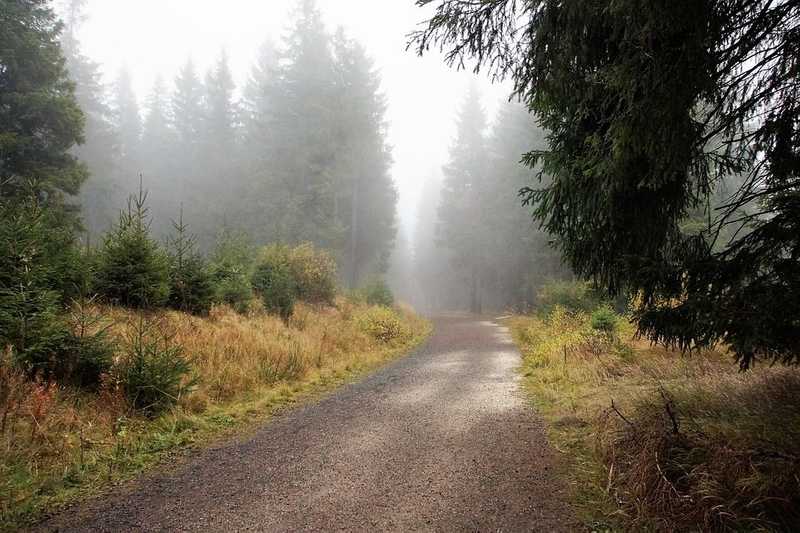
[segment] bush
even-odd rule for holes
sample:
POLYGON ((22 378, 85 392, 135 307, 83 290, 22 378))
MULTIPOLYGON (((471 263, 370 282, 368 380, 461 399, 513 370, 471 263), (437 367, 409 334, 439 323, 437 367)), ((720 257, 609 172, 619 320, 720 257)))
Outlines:
POLYGON ((288 265, 276 257, 266 259, 257 267, 252 280, 253 287, 262 300, 265 309, 269 312, 281 316, 284 320, 288 320, 293 312, 296 295, 296 286, 288 265))
POLYGON ((589 282, 577 281, 554 281, 546 284, 541 288, 537 296, 537 307, 544 313, 550 313, 554 307, 561 306, 572 312, 582 311, 589 313, 604 304, 604 298, 592 286, 589 282))
POLYGON ((355 321, 359 328, 365 333, 375 339, 387 344, 392 344, 408 340, 412 333, 394 310, 383 307, 370 307, 356 314, 355 321))
POLYGON ((324 304, 332 305, 336 294, 336 282, 337 274, 336 263, 332 256, 326 251, 317 249, 310 243, 305 243, 288 250, 288 265, 296 285, 298 298, 309 303, 324 304))
POLYGON ((215 286, 213 276, 204 260, 199 256, 192 256, 180 261, 172 260, 170 272, 170 296, 168 302, 170 308, 196 315, 204 315, 208 313, 219 291, 215 286))
POLYGON ((362 297, 367 304, 388 307, 392 307, 394 304, 394 296, 388 284, 382 278, 376 278, 366 283, 359 291, 360 296, 362 297))
POLYGON ((96 308, 93 300, 82 297, 73 302, 69 315, 69 324, 70 336, 65 340, 63 354, 55 371, 56 376, 77 386, 94 388, 101 384, 104 375, 111 370, 116 346, 108 336, 110 325, 96 308))
POLYGON ((96 291, 113 303, 135 308, 151 308, 163 306, 168 301, 170 289, 168 256, 150 236, 149 229, 148 210, 146 206, 147 194, 140 189, 138 196, 129 198, 128 209, 120 214, 119 222, 112 232, 107 236, 103 247, 99 254, 96 276, 96 291))
POLYGON ((179 221, 173 223, 177 236, 171 240, 172 249, 170 259, 170 294, 168 305, 173 309, 197 315, 204 315, 208 313, 213 303, 216 292, 212 275, 204 259, 195 250, 195 238, 188 234, 188 227, 183 221, 182 212, 179 221))
POLYGON ((55 226, 55 222, 49 213, 41 207, 34 198, 20 203, 0 202, 0 349, 13 346, 15 364, 31 375, 38 374, 54 375, 70 335, 69 328, 62 315, 61 302, 64 296, 59 290, 60 276, 65 274, 64 269, 72 244, 67 234, 55 226))
POLYGON ((252 250, 245 235, 225 228, 218 237, 216 246, 211 258, 211 274, 215 289, 214 302, 228 304, 239 313, 248 312, 253 296, 251 281, 251 272, 253 263, 252 250))
POLYGON ((618 317, 611 308, 603 306, 593 311, 590 318, 591 329, 608 335, 612 335, 616 332, 618 317))
POLYGON ((133 406, 149 416, 156 415, 177 403, 188 386, 184 382, 191 369, 189 364, 183 355, 183 347, 172 342, 171 338, 163 332, 157 323, 140 317, 128 336, 127 351, 116 367, 114 373, 126 396, 133 406))

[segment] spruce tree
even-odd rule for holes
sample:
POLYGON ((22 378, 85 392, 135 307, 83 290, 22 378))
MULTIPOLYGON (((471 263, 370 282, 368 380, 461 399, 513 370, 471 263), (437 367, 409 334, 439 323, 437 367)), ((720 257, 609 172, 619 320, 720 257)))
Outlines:
POLYGON ((170 293, 168 305, 175 309, 194 314, 206 314, 210 310, 215 294, 215 288, 210 270, 204 259, 196 250, 195 243, 197 239, 190 233, 189 226, 184 222, 182 207, 177 221, 173 221, 174 232, 170 242, 170 293))
POLYGON ((139 106, 132 84, 132 79, 128 68, 122 68, 114 85, 113 104, 113 123, 118 141, 115 183, 115 191, 118 198, 116 203, 125 198, 134 191, 136 182, 142 171, 141 145, 142 123, 139 106))
POLYGON ((334 184, 329 171, 335 157, 332 118, 336 90, 331 42, 315 0, 300 0, 295 13, 295 21, 286 41, 277 83, 275 104, 272 109, 270 120, 275 129, 272 164, 257 176, 268 192, 264 207, 270 217, 263 224, 270 229, 270 240, 289 242, 309 241, 326 248, 340 249, 345 229, 335 222, 334 184))
POLYGON ((336 145, 334 173, 337 217, 347 233, 342 251, 345 277, 351 288, 357 287, 362 279, 371 275, 385 273, 396 233, 395 223, 397 194, 390 175, 391 151, 386 141, 386 101, 380 90, 381 78, 361 45, 346 37, 340 28, 334 40, 337 87, 336 111, 333 116, 336 145))
POLYGON ((88 175, 85 166, 79 162, 72 152, 72 148, 83 141, 84 116, 76 102, 74 84, 69 78, 58 37, 62 27, 46 0, 3 0, 0 4, 0 131, 0 197, 19 197, 28 194, 28 185, 32 179, 37 193, 47 197, 47 206, 54 208, 61 204, 64 196, 77 194, 88 175))
POLYGON ((522 188, 538 184, 536 172, 522 162, 523 156, 532 149, 542 149, 546 147, 545 131, 537 125, 535 119, 522 103, 511 101, 501 105, 489 139, 489 174, 487 183, 488 191, 483 200, 486 212, 491 214, 484 220, 494 237, 485 243, 494 271, 494 308, 526 308, 533 304, 540 287, 547 281, 569 276, 569 271, 562 263, 558 250, 550 244, 552 237, 540 228, 533 219, 529 209, 519 203, 519 192, 522 188))
POLYGON ((470 311, 480 313, 482 309, 482 286, 485 282, 488 256, 487 244, 492 238, 485 223, 487 213, 483 202, 487 188, 488 154, 486 138, 487 120, 486 113, 482 106, 477 86, 472 83, 459 113, 456 138, 450 152, 448 164, 443 168, 444 178, 441 200, 438 213, 439 225, 437 234, 441 245, 450 251, 453 269, 459 274, 467 290, 470 311))
POLYGON ((258 242, 265 242, 273 237, 269 221, 271 217, 268 209, 273 206, 269 202, 277 182, 270 173, 276 162, 276 147, 279 133, 273 120, 277 103, 280 71, 279 65, 280 53, 271 41, 266 41, 260 49, 257 61, 253 66, 244 90, 241 104, 242 118, 242 150, 243 200, 240 205, 244 215, 239 222, 258 242))
POLYGON ((150 236, 150 218, 147 203, 147 194, 140 182, 139 193, 129 198, 127 210, 121 212, 116 226, 106 237, 103 247, 99 252, 96 276, 96 289, 98 293, 112 303, 134 308, 149 309, 162 306, 167 302, 170 293, 168 257, 157 242, 150 236))
POLYGON ((186 198, 185 189, 189 178, 197 173, 199 166, 198 162, 199 146, 204 119, 203 106, 203 88, 192 59, 188 59, 175 79, 169 114, 176 137, 176 150, 174 155, 176 162, 176 167, 180 169, 179 175, 174 177, 179 181, 181 192, 180 198, 186 198))
POLYGON ((146 100, 146 110, 140 147, 141 161, 141 170, 152 193, 150 205, 154 223, 153 230, 155 234, 162 237, 168 234, 172 229, 168 222, 179 200, 179 187, 175 182, 175 176, 179 171, 175 164, 174 157, 176 146, 175 136, 170 124, 168 113, 168 94, 162 78, 158 76, 146 100))
MULTIPOLYGON (((236 214, 234 203, 242 197, 241 190, 237 137, 238 131, 238 112, 234 98, 235 87, 227 56, 224 51, 217 62, 207 73, 203 90, 203 119, 199 139, 200 152, 197 157, 201 165, 192 178, 192 187, 188 197, 187 212, 197 224, 200 235, 212 236, 220 222, 226 219, 227 213, 236 214)), ((205 245, 212 244, 206 240, 205 245)))

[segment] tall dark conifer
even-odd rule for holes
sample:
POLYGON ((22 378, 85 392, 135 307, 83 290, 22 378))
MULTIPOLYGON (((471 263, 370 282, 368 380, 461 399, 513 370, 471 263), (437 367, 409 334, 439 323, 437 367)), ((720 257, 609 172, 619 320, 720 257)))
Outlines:
POLYGON ((83 142, 84 116, 75 97, 74 83, 70 80, 59 41, 62 26, 49 6, 49 2, 42 0, 30 0, 23 2, 4 0, 0 5, 2 12, 0 19, 0 198, 28 194, 28 182, 35 181, 35 190, 48 196, 50 205, 58 203, 65 195, 76 195, 87 176, 87 170, 71 152, 75 145, 83 142))
POLYGON ((274 159, 270 169, 259 176, 271 192, 266 209, 268 214, 271 238, 280 241, 310 241, 327 248, 340 249, 346 229, 335 223, 335 188, 330 171, 335 158, 332 119, 332 106, 336 93, 335 70, 330 40, 315 0, 300 0, 295 15, 295 22, 286 40, 270 121, 275 127, 274 159))

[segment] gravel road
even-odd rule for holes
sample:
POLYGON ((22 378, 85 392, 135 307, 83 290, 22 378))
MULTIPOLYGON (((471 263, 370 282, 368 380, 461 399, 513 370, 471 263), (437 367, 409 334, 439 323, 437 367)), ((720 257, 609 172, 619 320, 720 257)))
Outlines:
POLYGON ((491 321, 463 316, 434 318, 435 332, 422 348, 363 380, 314 403, 285 412, 243 441, 226 443, 199 453, 173 469, 152 473, 107 496, 76 507, 40 525, 38 531, 556 531, 573 531, 579 528, 564 498, 565 488, 554 470, 555 453, 546 445, 543 425, 523 399, 514 369, 521 359, 506 330, 491 321))

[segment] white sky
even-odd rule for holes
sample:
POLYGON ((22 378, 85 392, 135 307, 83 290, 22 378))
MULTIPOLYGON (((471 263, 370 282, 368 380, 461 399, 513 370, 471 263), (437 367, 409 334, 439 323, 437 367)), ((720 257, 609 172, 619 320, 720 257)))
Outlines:
MULTIPOLYGON (((294 0, 88 0, 86 13, 89 17, 80 36, 84 52, 101 65, 108 80, 113 79, 123 63, 130 68, 138 94, 142 99, 159 73, 169 83, 190 54, 202 71, 214 63, 223 48, 228 52, 237 82, 241 87, 261 45, 268 36, 278 43, 289 24, 289 15, 295 5, 294 0)), ((407 229, 413 225, 419 192, 424 179, 444 164, 454 132, 454 120, 459 102, 473 76, 469 73, 458 73, 447 68, 438 54, 432 53, 423 58, 405 50, 407 35, 426 19, 427 11, 415 6, 413 0, 318 0, 331 32, 341 24, 348 34, 365 45, 382 73, 384 91, 388 98, 389 141, 394 148, 393 176, 401 193, 400 214, 407 229)), ((508 91, 507 87, 493 86, 481 78, 487 111, 492 113, 508 91)))

